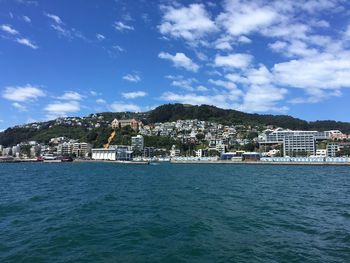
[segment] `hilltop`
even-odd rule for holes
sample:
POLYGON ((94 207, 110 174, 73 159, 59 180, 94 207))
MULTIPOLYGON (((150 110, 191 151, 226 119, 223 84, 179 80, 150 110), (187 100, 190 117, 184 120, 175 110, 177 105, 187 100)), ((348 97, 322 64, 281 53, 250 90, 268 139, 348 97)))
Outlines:
MULTIPOLYGON (((165 122, 188 119, 195 119, 220 123, 224 125, 241 125, 253 127, 258 130, 262 130, 269 125, 296 130, 317 130, 321 131, 338 129, 345 133, 350 133, 350 123, 344 122, 338 122, 330 120, 309 122, 286 115, 272 115, 250 114, 234 110, 222 109, 214 106, 204 105, 198 106, 179 104, 164 104, 148 112, 137 113, 127 112, 121 112, 117 113, 111 112, 106 112, 91 114, 85 117, 69 117, 43 122, 39 122, 22 125, 9 128, 0 133, 0 145, 9 146, 25 141, 35 141, 47 143, 50 138, 65 136, 74 139, 89 142, 96 146, 102 145, 106 140, 111 131, 109 124, 114 118, 121 119, 137 118, 146 124, 161 122, 165 122)), ((130 129, 124 129, 118 140, 122 142, 129 139, 135 132, 130 129)))

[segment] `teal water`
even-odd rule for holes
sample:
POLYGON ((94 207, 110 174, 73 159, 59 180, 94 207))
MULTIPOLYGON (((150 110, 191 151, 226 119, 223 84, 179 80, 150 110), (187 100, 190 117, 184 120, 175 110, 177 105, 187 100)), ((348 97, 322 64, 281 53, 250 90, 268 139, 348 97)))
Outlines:
POLYGON ((143 166, 133 166, 113 164, 69 163, 65 164, 0 164, 0 262, 350 262, 350 167, 229 165, 175 165, 167 164, 143 166))

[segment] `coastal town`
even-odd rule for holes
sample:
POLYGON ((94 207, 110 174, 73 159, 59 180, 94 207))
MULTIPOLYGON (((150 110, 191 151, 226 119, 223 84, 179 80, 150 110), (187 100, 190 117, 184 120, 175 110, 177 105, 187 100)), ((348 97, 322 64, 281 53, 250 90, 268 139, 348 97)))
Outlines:
MULTIPOLYGON (((98 161, 135 162, 170 161, 175 163, 192 162, 220 162, 249 163, 253 162, 270 163, 350 163, 350 135, 345 134, 338 130, 321 131, 295 130, 284 129, 270 125, 263 127, 255 127, 243 125, 224 125, 219 123, 194 119, 144 124, 141 120, 134 119, 116 119, 109 121, 95 114, 90 116, 87 122, 84 118, 57 118, 52 125, 80 126, 84 125, 91 129, 103 126, 110 128, 113 132, 102 147, 95 147, 90 143, 63 136, 51 138, 47 143, 35 141, 24 141, 14 145, 6 146, 0 145, 0 162, 29 161, 57 162, 64 161, 98 161), (114 136, 123 128, 130 128, 136 135, 131 137, 130 143, 126 145, 117 145, 113 143, 114 136), (153 145, 145 145, 145 139, 150 136, 160 138, 170 138, 175 143, 166 147, 158 148, 153 145), (186 147, 179 147, 179 145, 186 145, 186 147)), ((21 127, 40 129, 41 123, 25 124, 21 127)))

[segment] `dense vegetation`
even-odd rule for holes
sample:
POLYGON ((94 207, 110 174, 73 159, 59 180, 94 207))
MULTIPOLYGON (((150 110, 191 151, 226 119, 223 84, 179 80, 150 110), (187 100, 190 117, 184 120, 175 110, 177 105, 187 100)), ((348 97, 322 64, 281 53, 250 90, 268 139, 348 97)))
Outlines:
MULTIPOLYGON (((338 129, 345 133, 350 133, 350 123, 333 121, 329 120, 323 121, 308 122, 303 120, 286 115, 268 115, 250 114, 234 110, 228 110, 206 105, 197 106, 178 104, 167 104, 158 107, 151 111, 143 113, 132 113, 128 112, 116 113, 109 112, 99 113, 98 115, 103 116, 103 120, 109 122, 116 118, 120 119, 135 118, 141 120, 145 123, 151 123, 173 121, 181 119, 194 119, 217 122, 227 125, 248 125, 261 127, 269 125, 297 130, 329 130, 338 129)), ((103 126, 91 129, 86 126, 54 125, 55 121, 41 123, 41 129, 17 127, 9 128, 0 134, 0 144, 6 146, 14 145, 21 142, 33 140, 44 143, 48 143, 51 138, 64 136, 70 138, 91 143, 95 147, 102 147, 111 132, 111 128, 103 126)), ((176 143, 173 139, 156 136, 150 136, 145 139, 145 146, 153 146, 161 148, 167 148, 176 143)), ((137 134, 129 127, 119 131, 112 144, 130 144, 131 136, 137 134)), ((84 122, 88 122, 91 120, 89 116, 84 122)), ((256 136, 256 134, 252 134, 248 137, 256 136)))
POLYGON ((231 124, 256 125, 260 126, 271 125, 278 127, 287 128, 295 130, 317 130, 321 131, 328 130, 340 130, 345 133, 350 133, 350 123, 344 122, 338 122, 330 120, 309 122, 286 115, 269 115, 251 114, 238 111, 221 109, 214 106, 205 105, 197 106, 178 104, 165 104, 149 112, 148 119, 152 123, 157 122, 174 121, 180 119, 195 119, 211 121, 215 121, 224 124, 231 124))

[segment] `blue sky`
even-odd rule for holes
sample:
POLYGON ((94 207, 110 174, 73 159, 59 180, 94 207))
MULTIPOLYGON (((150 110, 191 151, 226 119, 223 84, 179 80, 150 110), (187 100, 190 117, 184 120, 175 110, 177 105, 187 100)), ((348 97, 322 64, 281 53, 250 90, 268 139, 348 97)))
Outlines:
POLYGON ((78 0, 72 1, 0 0, 0 130, 21 123, 46 120, 62 116, 84 116, 94 112, 111 111, 145 111, 165 103, 211 104, 219 107, 259 113, 287 114, 308 120, 327 119, 350 121, 349 109, 350 93, 350 11, 348 1, 343 0, 277 1, 246 1, 242 0, 212 1, 164 1, 78 0))

